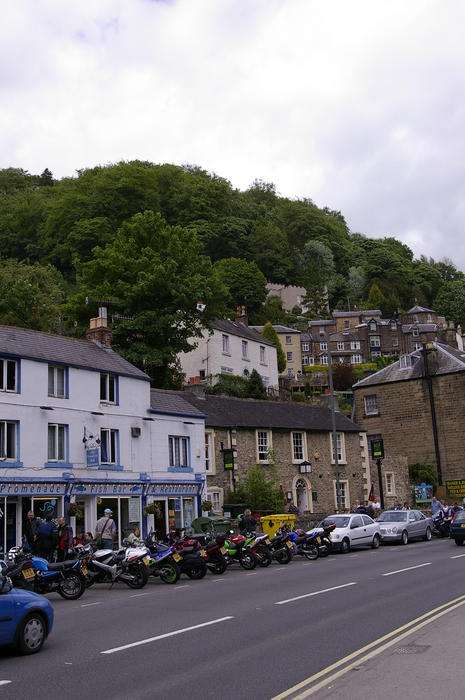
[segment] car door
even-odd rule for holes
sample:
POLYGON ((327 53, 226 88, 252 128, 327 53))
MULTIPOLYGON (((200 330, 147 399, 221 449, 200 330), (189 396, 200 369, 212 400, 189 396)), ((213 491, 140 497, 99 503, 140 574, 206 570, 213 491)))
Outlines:
POLYGON ((363 524, 362 517, 361 515, 355 515, 351 518, 350 525, 350 535, 351 545, 355 546, 358 545, 363 544, 363 539, 365 535, 363 524))
POLYGON ((5 591, 0 593, 0 644, 10 644, 14 638, 16 630, 16 613, 15 606, 16 602, 13 590, 9 591, 5 589, 5 591))
POLYGON ((419 511, 414 511, 415 515, 417 529, 416 534, 417 537, 424 537, 427 528, 428 522, 425 516, 419 511))
POLYGON ((377 530, 376 525, 372 518, 366 515, 362 516, 365 534, 364 543, 367 544, 371 544, 373 540, 374 535, 377 530))
POLYGON ((414 511, 408 511, 407 520, 407 527, 409 538, 414 538, 418 536, 418 523, 415 517, 414 511))

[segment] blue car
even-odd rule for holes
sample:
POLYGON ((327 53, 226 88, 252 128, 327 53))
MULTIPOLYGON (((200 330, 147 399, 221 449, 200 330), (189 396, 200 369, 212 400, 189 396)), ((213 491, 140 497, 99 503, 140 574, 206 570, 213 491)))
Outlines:
POLYGON ((26 590, 12 587, 11 581, 6 577, 0 576, 0 645, 14 645, 22 654, 32 654, 38 652, 52 629, 53 623, 53 609, 48 600, 42 596, 26 590))

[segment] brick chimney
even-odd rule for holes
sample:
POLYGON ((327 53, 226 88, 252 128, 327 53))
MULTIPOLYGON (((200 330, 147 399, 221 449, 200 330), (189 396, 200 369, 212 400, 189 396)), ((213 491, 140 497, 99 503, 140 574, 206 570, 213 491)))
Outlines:
POLYGON ((245 306, 238 306, 236 309, 237 315, 235 319, 235 323, 237 324, 241 323, 246 326, 248 326, 248 318, 245 306))
POLYGON ((86 332, 86 339, 100 344, 105 347, 111 347, 112 331, 107 325, 107 309, 104 307, 100 307, 98 313, 98 317, 90 319, 90 325, 86 332))

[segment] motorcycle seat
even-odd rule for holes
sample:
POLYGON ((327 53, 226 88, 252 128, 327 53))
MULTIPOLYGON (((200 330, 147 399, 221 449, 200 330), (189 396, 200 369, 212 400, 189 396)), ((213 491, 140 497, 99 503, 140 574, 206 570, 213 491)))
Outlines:
POLYGON ((298 545, 306 543, 309 538, 306 536, 300 536, 302 537, 298 537, 294 540, 294 544, 298 545))
POLYGON ((52 563, 48 563, 48 568, 50 571, 54 571, 59 570, 70 568, 75 565, 76 561, 77 560, 67 560, 67 561, 52 563))

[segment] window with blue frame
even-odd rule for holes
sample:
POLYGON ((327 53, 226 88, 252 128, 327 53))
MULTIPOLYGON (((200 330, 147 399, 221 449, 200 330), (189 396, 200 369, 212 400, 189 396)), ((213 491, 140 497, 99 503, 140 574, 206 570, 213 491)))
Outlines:
POLYGON ((189 437, 173 436, 169 436, 169 466, 176 468, 190 468, 189 457, 189 437))
POLYGON ((15 393, 19 393, 19 366, 17 361, 3 358, 0 358, 0 391, 3 391, 15 393))
POLYGON ((118 452, 119 444, 119 431, 115 429, 101 429, 100 434, 100 442, 101 464, 110 464, 119 465, 119 456, 118 452))
POLYGON ((58 398, 68 398, 68 368, 64 367, 48 365, 48 396, 58 398))
POLYGON ((108 373, 100 373, 100 401, 107 403, 117 404, 119 403, 118 380, 118 376, 108 373))
POLYGON ((0 420, 0 459, 5 460, 10 460, 14 461, 18 459, 18 454, 19 450, 18 445, 18 423, 15 421, 0 420))

